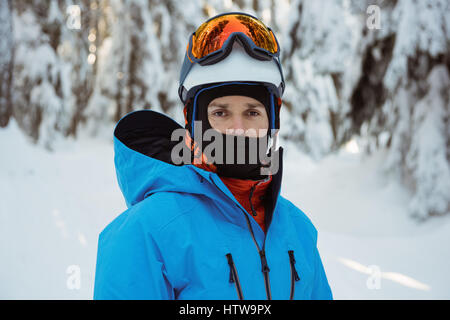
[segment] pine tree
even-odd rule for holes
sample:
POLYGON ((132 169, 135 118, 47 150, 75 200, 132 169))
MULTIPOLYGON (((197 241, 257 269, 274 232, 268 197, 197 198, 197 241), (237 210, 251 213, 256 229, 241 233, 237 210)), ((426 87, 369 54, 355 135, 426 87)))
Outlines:
POLYGON ((12 21, 11 18, 11 0, 0 1, 0 52, 2 53, 0 56, 0 127, 6 127, 12 114, 11 89, 12 79, 13 57, 12 21))

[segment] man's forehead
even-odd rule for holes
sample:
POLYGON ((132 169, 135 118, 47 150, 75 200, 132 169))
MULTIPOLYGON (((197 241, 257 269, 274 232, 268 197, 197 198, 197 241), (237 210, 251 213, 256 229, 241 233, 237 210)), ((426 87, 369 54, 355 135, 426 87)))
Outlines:
POLYGON ((236 104, 246 106, 248 107, 265 108, 263 104, 257 100, 251 97, 243 96, 225 96, 223 97, 215 98, 215 99, 211 101, 209 105, 210 107, 215 106, 220 107, 227 108, 236 104))

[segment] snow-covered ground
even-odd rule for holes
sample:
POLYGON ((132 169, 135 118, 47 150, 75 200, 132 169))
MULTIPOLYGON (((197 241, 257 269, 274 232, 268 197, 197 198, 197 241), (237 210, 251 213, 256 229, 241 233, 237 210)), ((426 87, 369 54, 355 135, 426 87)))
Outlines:
POLYGON ((288 146, 283 194, 305 212, 312 220, 319 232, 318 245, 332 290, 336 299, 450 299, 450 217, 435 218, 425 223, 419 223, 408 216, 408 207, 411 196, 400 184, 398 180, 383 173, 385 154, 381 152, 368 156, 342 150, 339 154, 329 156, 317 164, 288 146))
MULTIPOLYGON (((12 120, 8 127, 0 130, 0 145, 2 150, 0 160, 0 299, 92 299, 98 234, 109 222, 126 208, 116 181, 113 160, 112 127, 95 139, 81 135, 75 140, 64 140, 55 145, 54 153, 32 145, 12 120)), ((316 163, 287 144, 285 148, 285 170, 282 194, 292 201, 310 217, 319 232, 319 248, 335 299, 450 299, 450 217, 436 218, 420 225, 406 215, 411 196, 395 178, 385 175, 381 170, 385 157, 382 151, 367 157, 355 152, 355 147, 330 156, 316 163)))

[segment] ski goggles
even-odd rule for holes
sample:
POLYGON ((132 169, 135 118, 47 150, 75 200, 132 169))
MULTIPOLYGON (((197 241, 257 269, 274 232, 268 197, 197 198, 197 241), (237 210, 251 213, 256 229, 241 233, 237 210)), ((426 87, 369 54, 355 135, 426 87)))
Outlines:
POLYGON ((265 26, 260 20, 248 14, 236 12, 232 12, 215 16, 202 24, 190 37, 187 49, 187 56, 191 63, 198 63, 202 65, 214 64, 221 60, 229 54, 232 48, 233 41, 239 41, 243 46, 248 54, 253 57, 260 60, 269 60, 279 56, 279 44, 274 34, 270 28, 265 26))

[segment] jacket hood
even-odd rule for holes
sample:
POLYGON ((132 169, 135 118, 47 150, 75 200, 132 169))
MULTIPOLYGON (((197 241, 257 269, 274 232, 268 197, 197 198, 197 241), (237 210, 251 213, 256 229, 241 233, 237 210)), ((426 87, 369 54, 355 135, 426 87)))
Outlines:
POLYGON ((179 142, 170 140, 173 130, 183 128, 176 122, 164 114, 150 110, 138 110, 127 114, 119 120, 114 129, 114 147, 115 155, 114 160, 119 187, 123 194, 128 208, 141 201, 148 196, 156 192, 163 191, 194 193, 202 188, 196 188, 192 184, 196 182, 200 183, 201 177, 209 179, 209 172, 197 169, 192 165, 174 165, 171 160, 171 148, 179 142))
MULTIPOLYGON (((221 192, 208 192, 219 188, 232 199, 235 198, 215 173, 199 168, 191 164, 177 165, 172 162, 171 155, 172 148, 180 142, 171 140, 172 132, 177 129, 186 130, 182 126, 166 115, 152 110, 138 110, 123 116, 116 125, 114 131, 114 148, 115 154, 114 161, 118 183, 126 202, 128 208, 141 201, 151 194, 158 192, 173 192, 195 194, 220 200, 221 192), (211 182, 212 189, 205 190, 205 180, 211 182)), ((273 178, 271 211, 274 209, 281 185, 282 165, 282 160, 280 157, 280 167, 277 174, 273 178)), ((280 147, 280 156, 282 156, 282 148, 280 147)))

